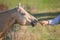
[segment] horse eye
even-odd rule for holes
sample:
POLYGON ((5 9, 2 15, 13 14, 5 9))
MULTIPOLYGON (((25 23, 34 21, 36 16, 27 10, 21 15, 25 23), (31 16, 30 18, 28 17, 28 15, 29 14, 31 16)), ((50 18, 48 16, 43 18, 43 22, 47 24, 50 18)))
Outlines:
POLYGON ((25 13, 21 13, 21 15, 25 15, 25 13))

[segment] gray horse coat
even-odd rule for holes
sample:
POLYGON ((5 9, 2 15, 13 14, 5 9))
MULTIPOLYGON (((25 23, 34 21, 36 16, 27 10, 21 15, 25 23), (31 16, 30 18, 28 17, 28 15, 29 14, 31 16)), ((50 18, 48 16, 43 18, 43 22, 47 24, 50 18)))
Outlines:
POLYGON ((4 36, 11 26, 13 24, 16 22, 22 26, 23 29, 24 27, 23 26, 27 25, 25 24, 30 24, 34 25, 36 23, 37 19, 25 11, 22 7, 17 7, 19 8, 14 8, 14 9, 2 12, 0 12, 0 39, 1 40, 2 37, 4 36))

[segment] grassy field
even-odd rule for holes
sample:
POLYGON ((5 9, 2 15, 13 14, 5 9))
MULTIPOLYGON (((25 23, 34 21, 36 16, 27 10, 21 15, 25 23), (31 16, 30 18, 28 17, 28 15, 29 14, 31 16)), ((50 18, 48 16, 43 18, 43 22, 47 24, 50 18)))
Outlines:
MULTIPOLYGON (((27 8, 32 14, 33 15, 38 19, 40 20, 44 20, 46 17, 46 19, 50 18, 50 20, 53 16, 53 18, 58 15, 60 14, 60 0, 0 0, 0 4, 2 4, 2 3, 8 6, 9 9, 12 8, 16 7, 18 4, 18 2, 20 2, 25 6, 27 6, 27 8), (40 13, 41 12, 43 13, 40 13), (47 12, 49 13, 46 13, 47 12), (51 12, 52 12, 52 13, 51 14, 51 12)), ((60 25, 51 26, 51 25, 42 26, 38 23, 35 27, 28 26, 28 28, 25 34, 24 35, 23 40, 60 40, 60 25)))
POLYGON ((50 11, 54 10, 55 11, 59 11, 60 7, 60 0, 0 0, 0 5, 2 3, 8 6, 8 8, 13 8, 17 6, 19 2, 23 4, 21 5, 27 6, 33 10, 35 12, 46 11, 50 11))

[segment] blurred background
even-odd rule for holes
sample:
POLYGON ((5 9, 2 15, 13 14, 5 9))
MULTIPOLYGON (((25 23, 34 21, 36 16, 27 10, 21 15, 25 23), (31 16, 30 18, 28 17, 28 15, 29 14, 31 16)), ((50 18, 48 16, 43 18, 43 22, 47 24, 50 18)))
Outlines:
MULTIPOLYGON (((6 10, 12 9, 18 6, 19 1, 22 4, 22 6, 24 6, 25 10, 27 10, 29 13, 31 13, 33 16, 35 16, 40 22, 41 20, 49 20, 49 19, 52 19, 55 18, 58 15, 60 14, 60 0, 0 0, 0 11, 5 11, 6 10)), ((42 26, 39 23, 35 27, 28 26, 27 31, 25 33, 23 37, 22 40, 60 40, 60 25, 59 24, 54 26, 51 26, 51 25, 42 26)), ((13 25, 14 27, 13 27, 14 33, 16 34, 15 32, 17 32, 19 29, 18 28, 19 28, 19 25, 18 24, 13 25)), ((3 40, 12 40, 12 37, 10 32, 8 33, 10 36, 8 37, 8 35, 5 36, 3 40)), ((14 37, 15 38, 15 37, 14 37)), ((15 40, 16 40, 16 39, 15 40)))

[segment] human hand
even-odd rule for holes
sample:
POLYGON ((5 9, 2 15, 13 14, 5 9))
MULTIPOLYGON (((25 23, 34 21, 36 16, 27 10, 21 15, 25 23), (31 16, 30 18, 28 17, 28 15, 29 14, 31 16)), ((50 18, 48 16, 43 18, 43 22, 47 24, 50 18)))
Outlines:
POLYGON ((46 20, 42 20, 44 21, 40 21, 40 23, 43 27, 44 26, 48 24, 48 21, 46 20))

